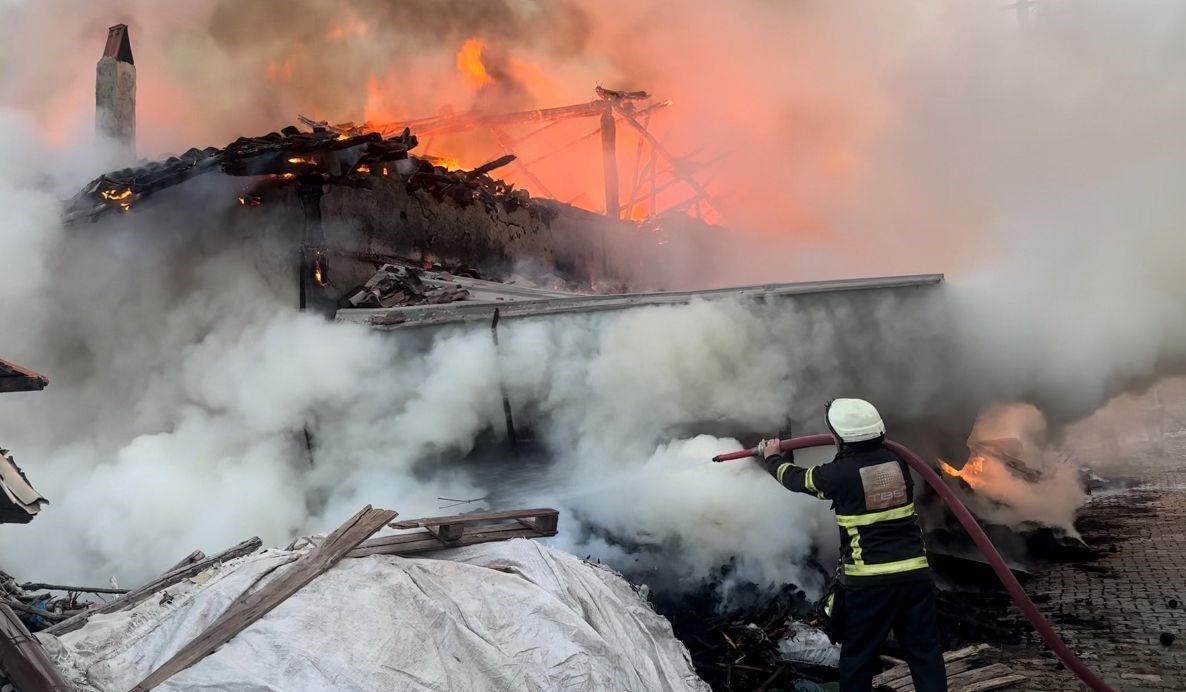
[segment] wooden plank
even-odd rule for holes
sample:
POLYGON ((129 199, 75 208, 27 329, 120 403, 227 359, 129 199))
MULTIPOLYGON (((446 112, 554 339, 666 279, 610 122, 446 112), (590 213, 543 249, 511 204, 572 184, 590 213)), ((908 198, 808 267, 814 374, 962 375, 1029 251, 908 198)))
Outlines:
POLYGON ((954 688, 951 692, 985 692, 989 690, 993 690, 1000 689, 1025 682, 1028 680, 1027 676, 1017 673, 1005 675, 958 688, 954 688))
MULTIPOLYGON (((907 664, 884 672, 883 675, 897 671, 898 675, 880 683, 899 692, 912 692, 914 688, 911 674, 907 664)), ((946 675, 949 679, 953 676, 980 666, 980 662, 972 658, 960 658, 949 663, 945 661, 946 675)), ((875 678, 875 686, 878 684, 875 678)))
POLYGON ((38 640, 30 634, 12 610, 5 605, 0 604, 0 666, 11 681, 17 688, 26 692, 71 692, 75 689, 63 677, 55 667, 38 640))
POLYGON ((84 626, 91 616, 119 611, 133 606, 151 596, 162 589, 167 588, 216 565, 255 552, 263 545, 259 537, 253 537, 215 556, 170 570, 151 582, 111 601, 98 608, 87 610, 43 631, 58 636, 73 631, 84 626))
POLYGON ((990 665, 966 671, 953 676, 948 675, 948 684, 950 689, 959 689, 966 686, 998 677, 1012 674, 1013 672, 1009 667, 1001 663, 995 663, 990 665))
POLYGON ((397 512, 384 509, 374 509, 368 504, 317 546, 302 556, 286 569, 284 574, 256 592, 243 595, 230 605, 226 611, 200 634, 133 688, 131 692, 147 692, 200 660, 241 632, 333 566, 349 552, 395 517, 397 512))
POLYGON ((983 654, 991 648, 988 644, 977 644, 954 651, 945 653, 943 657, 945 662, 949 663, 963 659, 983 654))
POLYGON ((168 569, 167 572, 182 568, 195 563, 206 558, 206 554, 200 550, 196 550, 191 553, 168 569))
POLYGON ((455 542, 445 545, 427 530, 396 536, 386 536, 367 541, 351 552, 347 557, 362 557, 379 554, 388 555, 398 555, 432 551, 478 544, 508 540, 515 538, 540 538, 552 536, 556 532, 544 533, 515 525, 485 529, 474 529, 466 532, 455 542))
POLYGON ((461 538, 463 534, 465 526, 464 524, 445 524, 441 525, 430 525, 425 528, 442 542, 449 543, 453 542, 461 538))
MULTIPOLYGON (((953 651, 947 652, 943 656, 949 677, 953 675, 952 671, 961 672, 968 669, 968 665, 956 665, 961 661, 974 659, 992 648, 986 644, 977 644, 953 651)), ((910 680, 909 668, 904 665, 883 672, 874 677, 873 683, 875 688, 879 686, 894 688, 905 680, 910 680)))
POLYGON ((391 523, 390 527, 396 529, 411 529, 434 525, 463 523, 470 524, 506 520, 513 520, 551 514, 558 515, 558 510, 550 508, 534 508, 528 509, 475 513, 405 520, 391 523))

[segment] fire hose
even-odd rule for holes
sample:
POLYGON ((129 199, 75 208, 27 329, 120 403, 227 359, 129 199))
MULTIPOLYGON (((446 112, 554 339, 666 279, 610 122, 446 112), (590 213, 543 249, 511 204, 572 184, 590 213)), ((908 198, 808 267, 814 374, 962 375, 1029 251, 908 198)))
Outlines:
MULTIPOLYGON (((1112 688, 1083 663, 1065 643, 1042 615, 970 512, 933 469, 914 453, 900 444, 887 440, 884 445, 904 460, 933 488, 966 530, 1016 604, 1048 646, 1069 670, 1075 673, 1082 682, 1096 692, 1114 692, 1112 688)), ((836 443, 831 435, 819 434, 780 440, 780 450, 789 451, 820 446, 831 446, 836 443)), ((751 449, 715 456, 713 462, 721 462, 756 457, 757 449, 751 449)))

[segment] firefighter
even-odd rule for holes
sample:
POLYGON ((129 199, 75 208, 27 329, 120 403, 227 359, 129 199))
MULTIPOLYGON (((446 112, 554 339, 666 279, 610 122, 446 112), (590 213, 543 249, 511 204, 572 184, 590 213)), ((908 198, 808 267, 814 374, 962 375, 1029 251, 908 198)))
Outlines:
POLYGON ((891 629, 902 648, 917 692, 947 691, 947 686, 936 615, 936 593, 913 503, 913 482, 906 463, 883 445, 886 427, 874 405, 859 399, 837 399, 828 403, 824 419, 838 446, 833 461, 810 469, 795 466, 792 453, 781 453, 777 439, 763 440, 757 451, 767 470, 786 488, 830 501, 836 514, 842 549, 838 583, 831 597, 831 617, 840 646, 839 679, 841 692, 864 692, 872 689, 872 680, 879 651, 891 629))

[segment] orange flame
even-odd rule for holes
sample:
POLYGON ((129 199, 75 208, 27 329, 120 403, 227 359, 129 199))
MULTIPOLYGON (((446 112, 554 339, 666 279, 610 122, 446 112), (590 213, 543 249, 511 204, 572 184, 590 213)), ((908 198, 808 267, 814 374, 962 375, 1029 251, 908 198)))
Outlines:
POLYGON ((450 156, 437 156, 428 155, 420 157, 430 162, 433 166, 442 167, 450 171, 459 170, 462 166, 459 160, 450 156))
POLYGON ((980 488, 987 485, 987 481, 984 476, 986 460, 985 456, 977 455, 969 459, 962 469, 956 469, 944 460, 939 458, 940 467, 945 474, 962 479, 974 488, 980 488))
POLYGON ((485 42, 476 38, 471 38, 466 40, 457 55, 457 66, 466 82, 474 88, 479 88, 491 82, 492 79, 487 70, 483 61, 482 54, 486 46, 485 42))

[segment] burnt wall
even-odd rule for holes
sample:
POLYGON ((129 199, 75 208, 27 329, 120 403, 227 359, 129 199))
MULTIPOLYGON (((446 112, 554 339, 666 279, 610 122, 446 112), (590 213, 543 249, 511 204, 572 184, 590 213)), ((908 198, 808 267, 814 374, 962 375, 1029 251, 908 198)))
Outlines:
POLYGON ((189 255, 206 256, 231 249, 250 260, 276 291, 298 302, 301 246, 328 248, 330 287, 306 286, 306 302, 331 312, 340 296, 370 278, 378 262, 367 257, 393 256, 474 266, 491 276, 509 273, 520 260, 527 260, 581 286, 602 291, 655 290, 687 286, 666 286, 667 266, 679 256, 681 266, 688 264, 686 248, 712 245, 712 237, 724 234, 684 229, 666 235, 551 200, 529 199, 526 204, 439 199, 426 190, 410 190, 400 177, 375 176, 356 186, 333 185, 307 186, 293 180, 248 178, 211 173, 138 200, 129 214, 107 213, 97 222, 75 222, 75 232, 151 234, 155 242, 179 243, 189 255), (308 195, 320 189, 320 225, 307 212, 308 195), (259 202, 256 206, 240 204, 240 196, 259 202))

